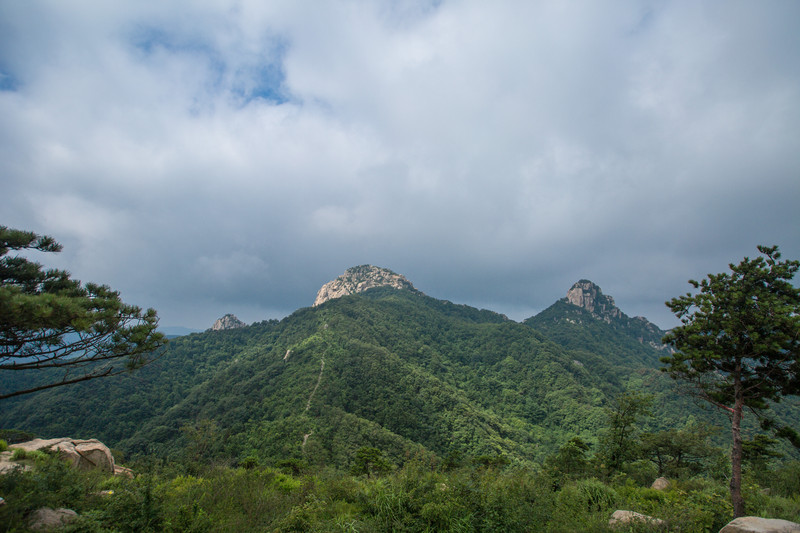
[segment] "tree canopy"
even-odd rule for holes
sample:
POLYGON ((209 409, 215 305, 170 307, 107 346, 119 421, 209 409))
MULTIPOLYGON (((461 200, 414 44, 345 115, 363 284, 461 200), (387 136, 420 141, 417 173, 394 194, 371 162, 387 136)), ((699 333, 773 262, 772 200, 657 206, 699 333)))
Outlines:
POLYGON ((49 253, 61 251, 62 247, 51 237, 0 226, 0 370, 17 372, 51 370, 45 373, 37 372, 34 380, 4 380, 0 393, 0 400, 45 389, 111 375, 140 368, 157 356, 165 341, 164 336, 156 331, 158 318, 155 310, 142 311, 139 307, 122 302, 119 293, 106 286, 74 280, 66 270, 46 269, 40 264, 20 255, 10 256, 10 252, 35 251, 49 253))
MULTIPOLYGON (((669 332, 663 341, 674 346, 678 351, 661 359, 670 375, 691 385, 693 393, 725 411, 730 415, 733 441, 731 456, 732 467, 731 492, 735 515, 740 516, 744 511, 741 488, 742 440, 740 426, 745 408, 768 422, 765 412, 771 402, 779 402, 782 396, 800 394, 800 291, 790 283, 800 265, 800 261, 781 261, 778 247, 759 246, 760 257, 754 259, 744 258, 738 265, 730 264, 731 273, 709 274, 706 280, 688 282, 700 292, 672 299, 666 304, 681 320, 682 324, 669 332)), ((784 433, 792 433, 791 428, 782 428, 784 433)))

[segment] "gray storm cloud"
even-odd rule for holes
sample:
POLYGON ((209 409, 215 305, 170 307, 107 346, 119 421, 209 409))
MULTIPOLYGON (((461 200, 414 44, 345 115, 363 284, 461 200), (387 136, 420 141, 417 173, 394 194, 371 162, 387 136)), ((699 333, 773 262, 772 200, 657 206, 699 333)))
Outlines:
POLYGON ((0 4, 0 164, 2 224, 54 235, 66 248, 54 261, 81 279, 109 283, 135 304, 158 309, 164 324, 204 328, 228 311, 249 322, 283 315, 311 303, 319 286, 355 264, 373 263, 402 273, 427 294, 526 318, 561 297, 577 278, 591 278, 629 314, 645 315, 665 328, 675 323, 662 302, 689 289, 686 280, 722 270, 762 244, 780 244, 786 257, 800 258, 800 68, 797 3, 703 2, 577 2, 381 2, 177 2, 166 5, 115 5, 88 1, 73 5, 35 0, 0 4))

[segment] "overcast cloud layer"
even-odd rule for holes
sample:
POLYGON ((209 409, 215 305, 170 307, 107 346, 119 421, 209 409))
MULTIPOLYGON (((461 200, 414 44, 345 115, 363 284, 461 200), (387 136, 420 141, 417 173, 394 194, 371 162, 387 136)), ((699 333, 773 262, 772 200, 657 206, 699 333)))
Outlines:
POLYGON ((0 224, 52 235, 65 246, 61 255, 37 259, 70 270, 77 279, 110 284, 129 302, 158 309, 162 325, 206 328, 228 311, 248 322, 280 317, 312 303, 319 287, 351 266, 366 263, 392 268, 431 296, 488 308, 521 320, 549 306, 580 278, 593 279, 628 315, 643 315, 665 328, 677 323, 662 302, 690 290, 687 280, 723 270, 763 244, 779 244, 786 258, 800 258, 800 2, 672 1, 633 2, 421 1, 219 1, 131 2, 0 1, 0 224))

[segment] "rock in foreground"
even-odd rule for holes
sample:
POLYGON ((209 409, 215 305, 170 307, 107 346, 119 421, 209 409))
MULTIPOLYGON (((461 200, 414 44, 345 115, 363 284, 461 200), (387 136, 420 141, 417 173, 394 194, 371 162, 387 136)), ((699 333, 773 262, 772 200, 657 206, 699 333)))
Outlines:
POLYGON ((721 529, 719 533, 800 533, 800 524, 784 520, 755 517, 739 517, 730 522, 721 529))
POLYGON ((72 510, 63 508, 56 509, 46 508, 42 508, 33 512, 30 517, 28 526, 31 531, 51 531, 59 529, 68 524, 76 520, 78 516, 76 512, 72 510))

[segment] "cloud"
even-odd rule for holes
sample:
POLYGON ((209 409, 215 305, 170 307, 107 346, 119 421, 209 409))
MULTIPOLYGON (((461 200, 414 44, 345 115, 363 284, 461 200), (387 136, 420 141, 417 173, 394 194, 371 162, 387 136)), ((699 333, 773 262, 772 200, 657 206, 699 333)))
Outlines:
POLYGON ((3 223, 54 235, 66 247, 59 260, 80 278, 108 283, 141 305, 157 307, 165 324, 205 327, 226 311, 250 321, 282 315, 311 302, 318 287, 354 264, 373 263, 401 272, 432 296, 488 307, 521 319, 559 299, 578 278, 592 278, 626 310, 671 325, 662 301, 687 290, 686 280, 723 269, 762 243, 781 245, 787 257, 800 257, 796 199, 800 197, 800 65, 795 4, 632 2, 613 4, 542 2, 230 2, 216 1, 115 5, 88 1, 68 6, 44 0, 0 5, 0 159, 3 223))

